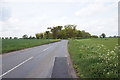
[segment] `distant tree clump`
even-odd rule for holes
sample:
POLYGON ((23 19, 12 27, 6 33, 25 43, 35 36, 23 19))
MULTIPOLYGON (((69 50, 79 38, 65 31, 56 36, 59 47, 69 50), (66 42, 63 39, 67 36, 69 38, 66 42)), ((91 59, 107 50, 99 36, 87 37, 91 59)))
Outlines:
POLYGON ((12 39, 12 37, 8 38, 11 39, 12 39))
POLYGON ((14 39, 18 39, 18 37, 14 37, 14 39))
POLYGON ((36 36, 37 39, 43 39, 44 36, 43 33, 37 33, 36 36))
POLYGON ((28 40, 29 39, 35 39, 35 37, 29 36, 28 40))
MULTIPOLYGON (((83 30, 81 31, 82 30, 78 30, 76 29, 77 25, 72 24, 74 25, 69 24, 68 25, 60 26, 48 27, 47 29, 51 30, 50 31, 46 31, 43 33, 39 33, 35 34, 37 39, 67 39, 71 38, 78 39, 93 38, 98 38, 98 36, 96 35, 91 35, 90 33, 83 30)), ((104 34, 100 35, 100 37, 105 38, 106 36, 107 35, 104 34)))
POLYGON ((39 39, 40 38, 39 34, 35 34, 37 39, 39 39))
POLYGON ((98 38, 98 36, 96 35, 92 35, 91 38, 98 38))
POLYGON ((28 37, 25 33, 25 35, 23 35, 23 39, 28 39, 28 37))
POLYGON ((117 38, 116 34, 115 36, 114 34, 114 38, 117 38))
POLYGON ((44 34, 46 39, 49 39, 49 33, 51 32, 47 31, 46 30, 45 34, 44 34))
POLYGON ((105 33, 102 33, 101 36, 101 38, 105 38, 106 37, 105 33))
POLYGON ((47 28, 50 29, 52 33, 53 38, 56 39, 58 38, 60 31, 61 33, 62 27, 63 26, 57 26, 52 28, 50 27, 47 28))
MULTIPOLYGON (((79 39, 86 38, 91 38, 91 34, 87 32, 83 31, 85 30, 81 31, 76 29, 77 25, 73 25, 69 24, 67 25, 66 26, 65 24, 64 29, 63 28, 62 30, 63 26, 49 27, 47 28, 50 29, 52 36, 54 39, 62 39, 75 38, 79 39)), ((50 32, 49 31, 49 33, 50 33, 50 32)))
POLYGON ((1 38, 4 39, 4 37, 1 38))
MULTIPOLYGON (((84 30, 77 30, 76 26, 77 28, 77 25, 71 24, 67 24, 69 25, 59 26, 49 27, 47 28, 48 30, 42 33, 39 33, 35 34, 35 37, 29 36, 28 38, 28 35, 24 34, 26 35, 23 35, 21 39, 70 39, 68 38, 75 39, 79 39, 94 38, 100 38, 98 37, 102 38, 105 38, 106 37, 105 33, 102 33, 99 37, 96 35, 92 35, 88 32, 87 32, 84 30)), ((5 39, 8 39, 8 38, 9 37, 5 37, 5 39)), ((16 37, 14 37, 13 39, 16 39, 16 38, 19 39, 16 37)), ((10 39, 12 39, 12 36, 11 38, 10 36, 9 40, 10 39)), ((2 39, 4 39, 3 36, 2 39)), ((118 36, 113 36, 116 37, 118 36)))
POLYGON ((5 39, 8 39, 8 37, 5 37, 5 39))
MULTIPOLYGON (((47 28, 48 30, 42 33, 39 33, 35 34, 35 37, 31 36, 27 37, 29 36, 27 35, 26 34, 22 36, 23 37, 19 39, 68 39, 70 38, 73 39, 79 39, 94 38, 100 38, 98 37, 102 38, 106 38, 106 37, 105 33, 102 33, 99 37, 96 35, 92 35, 88 32, 87 32, 84 30, 77 30, 76 26, 77 28, 77 25, 71 24, 67 24, 69 25, 59 26, 49 27, 47 28)), ((6 38, 2 37, 2 39, 8 39, 8 38, 9 37, 4 37, 6 38)), ((17 39, 19 38, 15 37, 12 39, 17 39)), ((115 38, 119 36, 113 36, 115 38)), ((9 39, 11 39, 13 38, 11 36, 9 39)))
POLYGON ((29 36, 29 39, 32 39, 32 36, 29 36))

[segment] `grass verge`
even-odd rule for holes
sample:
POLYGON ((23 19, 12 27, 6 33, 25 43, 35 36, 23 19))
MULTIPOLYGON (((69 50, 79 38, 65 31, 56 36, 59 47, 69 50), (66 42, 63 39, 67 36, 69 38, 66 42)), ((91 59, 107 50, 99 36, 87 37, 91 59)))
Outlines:
POLYGON ((76 70, 78 75, 82 78, 117 78, 118 76, 118 39, 116 38, 108 38, 104 39, 89 39, 73 40, 69 40, 69 44, 68 44, 70 56, 71 56, 74 67, 76 70))
POLYGON ((42 45, 45 44, 56 42, 61 40, 59 39, 41 39, 43 40, 39 39, 5 39, 3 40, 2 41, 2 54, 14 51, 23 49, 28 48, 29 48, 42 45))

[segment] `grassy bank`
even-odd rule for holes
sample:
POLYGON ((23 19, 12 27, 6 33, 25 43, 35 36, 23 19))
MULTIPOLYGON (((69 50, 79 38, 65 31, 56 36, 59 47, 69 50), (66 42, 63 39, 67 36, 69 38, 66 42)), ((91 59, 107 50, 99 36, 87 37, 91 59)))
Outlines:
POLYGON ((70 40, 69 43, 69 52, 71 56, 74 66, 74 67, 76 70, 78 74, 81 78, 114 78, 118 77, 118 39, 116 38, 111 38, 107 39, 108 38, 104 39, 88 39, 74 40, 70 40))
POLYGON ((32 47, 36 46, 40 46, 41 45, 50 43, 58 41, 61 41, 58 39, 42 39, 44 40, 36 39, 12 39, 14 40, 10 39, 5 39, 3 40, 2 41, 2 53, 5 53, 18 50, 32 47))

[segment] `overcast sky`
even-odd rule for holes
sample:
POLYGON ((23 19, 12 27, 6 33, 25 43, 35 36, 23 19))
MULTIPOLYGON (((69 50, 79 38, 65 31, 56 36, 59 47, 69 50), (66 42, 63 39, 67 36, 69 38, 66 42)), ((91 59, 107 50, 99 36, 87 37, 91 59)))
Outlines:
POLYGON ((77 25, 77 29, 82 30, 84 30, 94 35, 101 35, 99 34, 104 33, 108 36, 111 36, 118 35, 118 0, 1 0, 0 5, 0 29, 1 31, 0 32, 1 36, 8 37, 13 36, 22 37, 22 35, 26 34, 30 36, 30 35, 35 36, 35 33, 38 33, 43 32, 47 30, 47 27, 51 27, 61 25, 71 24, 75 24, 77 25))

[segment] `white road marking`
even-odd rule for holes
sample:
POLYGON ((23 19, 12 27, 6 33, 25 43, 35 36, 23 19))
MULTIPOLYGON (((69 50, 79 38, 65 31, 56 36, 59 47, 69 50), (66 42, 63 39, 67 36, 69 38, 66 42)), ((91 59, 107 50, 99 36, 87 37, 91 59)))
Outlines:
POLYGON ((44 51, 45 51, 52 47, 53 46, 49 47, 43 50, 44 51))
POLYGON ((67 57, 67 54, 65 54, 65 57, 67 57))
POLYGON ((20 66, 33 58, 34 57, 31 57, 29 58, 16 66, 13 68, 4 73, 5 74, 0 75, 0 78, 6 75, 7 74, 20 66))

